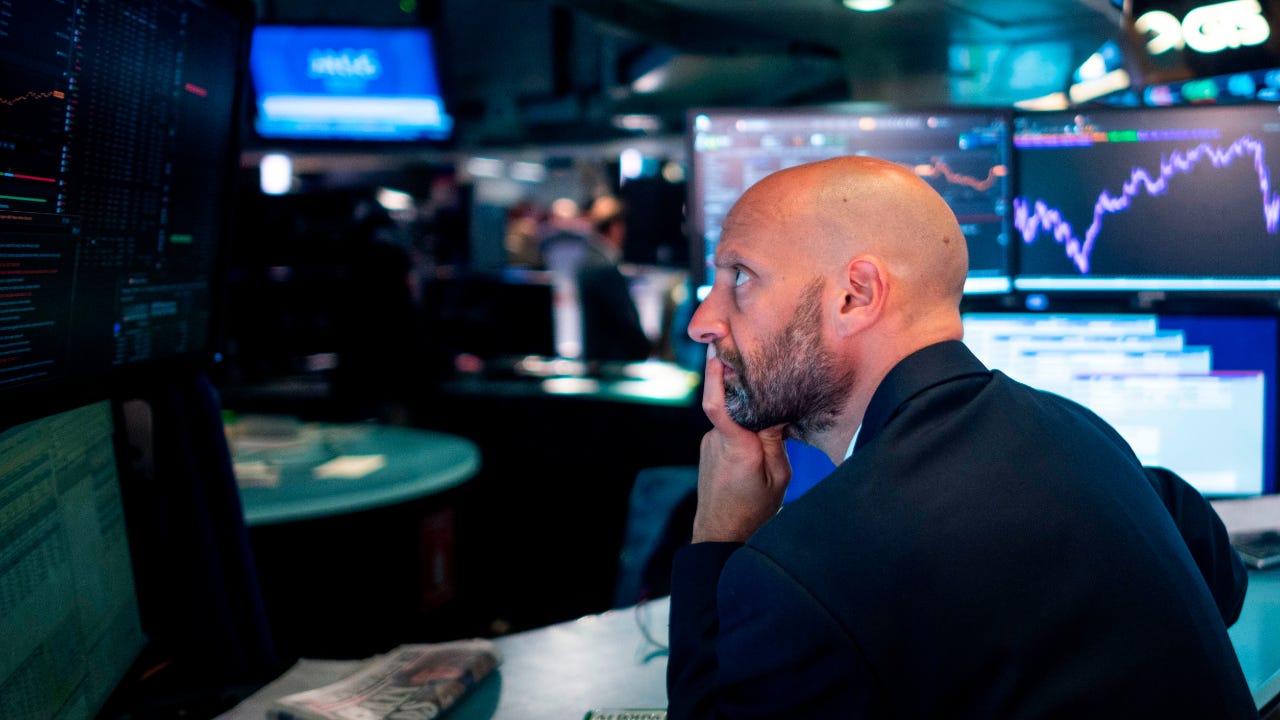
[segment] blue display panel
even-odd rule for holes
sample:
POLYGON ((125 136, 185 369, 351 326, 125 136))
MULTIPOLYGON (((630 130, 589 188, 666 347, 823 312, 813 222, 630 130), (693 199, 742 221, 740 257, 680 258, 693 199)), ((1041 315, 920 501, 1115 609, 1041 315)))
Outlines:
POLYGON ((264 25, 254 29, 249 62, 256 100, 255 131, 260 137, 274 139, 353 141, 439 141, 450 137, 453 123, 443 101, 431 32, 423 27, 398 28, 264 25))
POLYGON ((996 293, 1010 290, 1008 259, 1010 180, 1010 118, 996 110, 945 110, 862 113, 833 108, 801 109, 696 109, 689 112, 692 167, 688 209, 695 283, 711 285, 712 262, 723 219, 736 199, 750 186, 768 174, 792 166, 842 155, 869 155, 897 162, 914 170, 943 196, 956 214, 968 243, 970 269, 966 293, 996 293))
POLYGON ((1233 106, 1116 109, 1022 115, 1015 119, 1017 178, 1013 212, 1019 259, 1015 287, 1026 290, 1218 290, 1243 291, 1280 289, 1280 200, 1272 182, 1280 165, 1280 114, 1274 104, 1233 106))
POLYGON ((1275 385, 1277 374, 1277 318, 1270 316, 967 313, 964 317, 965 342, 985 364, 1030 385, 1074 399, 1104 417, 1126 439, 1145 465, 1164 466, 1180 475, 1205 495, 1213 497, 1251 496, 1274 491, 1276 414, 1275 385))

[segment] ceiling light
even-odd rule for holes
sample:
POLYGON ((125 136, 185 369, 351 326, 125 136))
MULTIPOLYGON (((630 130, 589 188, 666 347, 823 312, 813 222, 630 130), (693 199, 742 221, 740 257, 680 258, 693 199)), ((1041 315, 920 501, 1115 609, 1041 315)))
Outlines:
POLYGON ((376 201, 385 209, 392 212, 403 211, 407 211, 413 207, 413 198, 409 193, 384 187, 379 187, 376 192, 376 201))
POLYGON ((634 80, 631 84, 632 91, 638 94, 649 94, 654 93, 664 88, 668 83, 669 69, 664 65, 649 71, 634 80))
POLYGON ((292 186, 293 180, 293 161, 289 155, 281 153, 268 153, 261 158, 259 167, 261 192, 268 195, 282 195, 288 193, 292 186))
POLYGON ((843 5, 848 9, 861 12, 874 12, 884 10, 891 7, 895 4, 895 0, 842 0, 843 5))
POLYGON ((546 176, 546 168, 544 164, 539 162, 535 162, 517 161, 512 163, 509 169, 509 175, 512 179, 524 182, 535 183, 539 183, 545 180, 546 176))
POLYGON ((466 161, 465 168, 468 174, 473 177, 486 178, 502 178, 505 174, 505 164, 501 159, 482 157, 471 157, 466 161))
POLYGON ((639 178, 643 172, 644 160, 643 152, 635 148, 627 148, 620 153, 619 160, 619 168, 621 179, 626 180, 639 178))
POLYGON ((612 124, 619 129, 652 132, 658 131, 661 127, 661 122, 659 116, 648 114, 623 114, 621 115, 615 115, 612 119, 612 124))
POLYGON ((1065 92, 1056 92, 1039 97, 1016 101, 1013 104, 1016 109, 1032 111, 1039 111, 1062 110, 1066 109, 1070 106, 1068 97, 1065 92))
POLYGON ((1098 78, 1073 84, 1068 89, 1068 96, 1072 104, 1081 104, 1098 97, 1129 88, 1131 84, 1129 73, 1122 69, 1117 69, 1098 78))

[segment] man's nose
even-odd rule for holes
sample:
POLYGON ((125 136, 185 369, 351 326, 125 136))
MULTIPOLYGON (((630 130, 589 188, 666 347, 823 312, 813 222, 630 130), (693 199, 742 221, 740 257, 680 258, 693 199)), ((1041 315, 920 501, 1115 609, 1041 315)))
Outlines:
POLYGON ((710 293, 702 300, 691 317, 688 327, 688 333, 691 339, 697 342, 710 344, 727 335, 727 326, 723 319, 722 313, 718 312, 720 295, 714 286, 710 293))

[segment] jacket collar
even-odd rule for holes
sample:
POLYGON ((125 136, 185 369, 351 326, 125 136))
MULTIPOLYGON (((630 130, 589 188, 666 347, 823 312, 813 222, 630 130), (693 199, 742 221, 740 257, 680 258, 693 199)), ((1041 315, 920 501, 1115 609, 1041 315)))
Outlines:
POLYGON ((892 419, 912 398, 937 385, 967 376, 991 374, 988 370, 961 341, 948 340, 925 347, 909 355, 890 370, 875 391, 866 411, 856 440, 855 451, 873 440, 892 419))

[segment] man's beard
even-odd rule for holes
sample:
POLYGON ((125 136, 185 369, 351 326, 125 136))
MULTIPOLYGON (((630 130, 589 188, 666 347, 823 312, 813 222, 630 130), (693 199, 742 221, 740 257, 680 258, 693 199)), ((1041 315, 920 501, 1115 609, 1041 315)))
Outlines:
POLYGON ((731 418, 742 427, 755 432, 786 423, 790 434, 802 439, 831 428, 853 381, 853 370, 837 368, 836 358, 821 345, 821 285, 819 280, 807 290, 792 320, 782 333, 745 361, 741 353, 731 349, 717 349, 717 355, 737 373, 736 378, 725 378, 726 408, 731 418))

